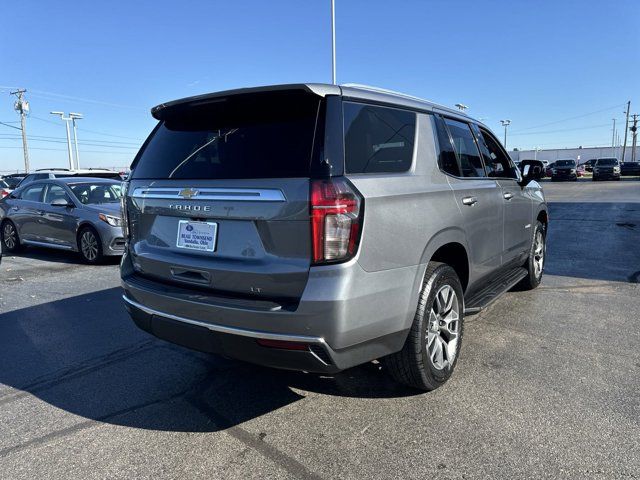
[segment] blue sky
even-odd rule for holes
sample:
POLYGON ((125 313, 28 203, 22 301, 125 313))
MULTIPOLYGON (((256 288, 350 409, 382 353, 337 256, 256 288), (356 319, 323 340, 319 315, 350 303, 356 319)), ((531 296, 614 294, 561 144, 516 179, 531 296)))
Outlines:
MULTIPOLYGON (((64 124, 48 113, 52 110, 76 111, 86 115, 79 123, 81 166, 127 166, 154 123, 148 109, 162 101, 221 89, 277 83, 330 81, 330 55, 329 0, 267 1, 167 1, 53 2, 24 0, 0 19, 0 122, 17 122, 8 88, 25 87, 32 112, 27 124, 32 168, 67 166, 64 124)), ((635 0, 596 0, 376 1, 336 0, 338 83, 363 83, 401 91, 448 105, 461 102, 469 106, 468 114, 481 119, 502 137, 499 119, 511 118, 509 147, 565 147, 611 145, 612 117, 623 123, 624 102, 632 100, 632 113, 640 112, 640 8, 635 0)), ((19 131, 0 124, 0 170, 18 170, 23 164, 19 131)))

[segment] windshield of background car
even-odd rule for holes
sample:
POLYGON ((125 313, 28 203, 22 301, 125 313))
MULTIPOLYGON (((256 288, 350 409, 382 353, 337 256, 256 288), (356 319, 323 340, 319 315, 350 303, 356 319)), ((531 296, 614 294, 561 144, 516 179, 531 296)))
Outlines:
POLYGON ((71 190, 80 203, 85 205, 90 204, 97 204, 118 202, 120 200, 121 192, 121 188, 120 184, 98 183, 82 183, 69 185, 71 190))
POLYGON ((596 165, 599 166, 614 166, 618 164, 618 162, 616 159, 610 158, 612 159, 608 159, 604 158, 606 159, 601 159, 597 160, 596 165))
MULTIPOLYGON (((321 99, 308 93, 288 92, 271 92, 267 94, 230 96, 214 102, 193 106, 180 106, 168 111, 134 162, 131 179, 213 179, 306 177, 310 175, 313 159, 320 156, 314 154, 314 136, 319 117, 321 99)), ((322 142, 319 134, 317 144, 322 142)))
POLYGON ((555 163, 556 168, 557 167, 575 167, 576 165, 575 161, 573 160, 560 160, 555 163))

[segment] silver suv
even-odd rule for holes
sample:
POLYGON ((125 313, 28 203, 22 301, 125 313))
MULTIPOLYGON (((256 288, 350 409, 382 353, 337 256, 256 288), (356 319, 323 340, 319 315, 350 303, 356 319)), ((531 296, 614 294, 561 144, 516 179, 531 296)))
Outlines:
POLYGON ((158 337, 187 347, 278 368, 333 373, 379 358, 395 379, 422 390, 433 390, 449 379, 459 356, 465 315, 476 313, 512 287, 536 288, 542 277, 548 216, 542 190, 526 167, 521 175, 493 134, 480 123, 456 111, 412 97, 368 87, 301 84, 235 90, 177 100, 151 109, 159 122, 134 160, 123 203, 126 248, 121 269, 125 303, 136 325, 158 337))

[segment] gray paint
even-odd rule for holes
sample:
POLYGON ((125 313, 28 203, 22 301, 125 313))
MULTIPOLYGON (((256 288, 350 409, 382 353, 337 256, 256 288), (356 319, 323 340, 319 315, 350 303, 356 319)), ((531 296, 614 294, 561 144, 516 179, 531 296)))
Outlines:
MULTIPOLYGON (((212 207, 197 217, 219 222, 219 248, 215 255, 180 251, 175 246, 178 219, 194 217, 192 212, 170 208, 171 199, 132 197, 126 198, 133 235, 122 263, 123 284, 127 298, 155 312, 165 312, 170 318, 184 318, 218 327, 275 335, 312 337, 325 344, 338 368, 345 368, 400 350, 414 316, 426 265, 440 247, 454 242, 464 247, 470 262, 467 294, 487 282, 487 278, 509 264, 525 260, 537 214, 546 208, 540 185, 534 182, 522 188, 515 179, 460 179, 441 172, 437 160, 438 153, 432 111, 469 122, 474 120, 453 110, 412 97, 367 88, 344 86, 297 85, 273 87, 278 90, 302 87, 322 96, 342 94, 344 98, 393 106, 418 111, 413 166, 406 173, 346 175, 364 198, 364 217, 360 247, 355 257, 346 263, 322 266, 310 266, 309 179, 209 180, 132 180, 128 192, 139 192, 147 188, 216 188, 281 191, 286 202, 267 202, 239 200, 204 201, 193 198, 179 203, 212 207), (192 289, 189 281, 172 274, 174 268, 203 272, 208 289, 192 289), (465 205, 466 197, 476 197, 477 203, 465 205), (248 297, 254 298, 255 306, 247 306, 248 297)), ((154 108, 156 118, 166 106, 210 100, 228 94, 223 92, 174 102, 154 108)), ((331 163, 344 152, 331 138, 331 163)), ((326 131, 339 132, 343 129, 330 124, 326 131)), ((266 86, 249 92, 264 91, 266 86)))

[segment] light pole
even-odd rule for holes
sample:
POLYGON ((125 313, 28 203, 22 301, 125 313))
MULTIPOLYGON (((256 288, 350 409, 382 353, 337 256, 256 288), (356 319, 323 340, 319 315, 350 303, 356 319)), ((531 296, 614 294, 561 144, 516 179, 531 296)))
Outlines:
POLYGON ((510 125, 511 121, 512 120, 507 119, 505 120, 500 120, 501 123, 504 128, 504 145, 505 151, 507 148, 507 127, 510 125))
POLYGON ((73 158, 71 143, 70 134, 69 122, 72 120, 71 116, 65 117, 63 112, 56 111, 52 111, 51 114, 60 116, 60 117, 64 122, 65 120, 67 139, 68 151, 69 165, 69 169, 72 170, 74 169, 74 165, 73 158))
POLYGON ((335 0, 331 0, 331 22, 332 44, 332 82, 335 86, 336 82, 336 51, 335 28, 335 0))
POLYGON ((75 113, 71 112, 69 115, 72 120, 73 128, 74 139, 75 149, 75 165, 76 169, 80 168, 79 158, 79 154, 77 136, 77 131, 76 120, 82 119, 83 115, 80 113, 75 113))

